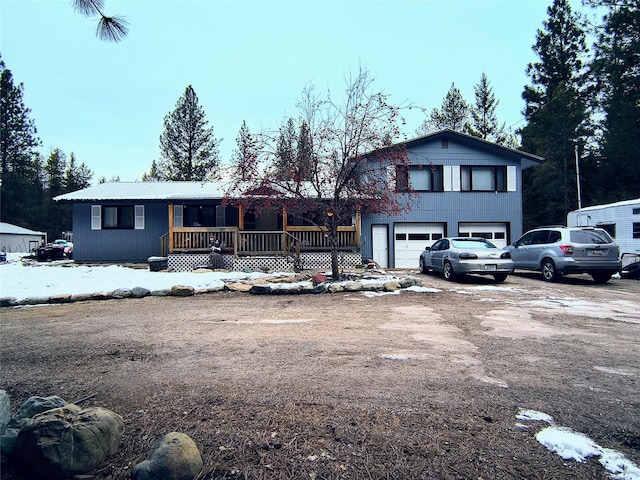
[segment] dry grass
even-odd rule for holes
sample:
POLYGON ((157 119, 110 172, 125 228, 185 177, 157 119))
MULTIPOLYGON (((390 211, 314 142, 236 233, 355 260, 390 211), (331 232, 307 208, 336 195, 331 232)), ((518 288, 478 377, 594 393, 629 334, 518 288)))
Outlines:
MULTIPOLYGON (((546 411, 558 422, 590 436, 601 445, 620 450, 636 463, 640 462, 640 422, 637 399, 637 378, 640 368, 637 352, 640 330, 637 324, 533 311, 530 321, 514 320, 507 330, 519 336, 500 336, 484 322, 486 313, 529 299, 528 294, 483 293, 478 298, 444 290, 439 294, 405 294, 367 300, 361 295, 256 298, 245 294, 218 294, 182 299, 154 299, 89 303, 27 310, 2 310, 2 387, 10 394, 14 408, 31 395, 59 395, 69 401, 95 393, 84 405, 106 407, 124 416, 126 427, 120 451, 93 474, 95 480, 129 480, 133 466, 147 458, 162 435, 177 430, 192 437, 201 450, 205 465, 197 480, 459 479, 607 479, 606 473, 595 459, 584 463, 566 462, 540 445, 534 437, 541 424, 524 431, 516 426, 515 416, 522 407, 546 411), (385 353, 410 352, 409 360, 387 360, 385 353), (624 375, 604 375, 592 366, 620 369, 624 375), (287 318, 288 324, 260 323, 260 319, 287 318), (532 324, 545 327, 543 335, 530 335, 532 324)), ((582 297, 604 302, 637 298, 640 286, 636 281, 631 292, 626 285, 591 289, 585 284, 554 285, 549 295, 582 297)), ((546 284, 526 278, 511 280, 511 286, 545 295, 546 284)), ((3 466, 1 480, 30 479, 28 475, 11 466, 3 466)))

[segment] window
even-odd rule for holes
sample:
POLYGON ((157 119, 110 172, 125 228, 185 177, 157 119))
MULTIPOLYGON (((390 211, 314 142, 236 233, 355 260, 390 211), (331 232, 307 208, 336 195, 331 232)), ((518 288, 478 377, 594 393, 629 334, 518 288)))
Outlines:
POLYGON ((110 229, 130 229, 143 230, 145 227, 145 222, 144 205, 115 205, 109 206, 91 205, 91 230, 110 229))
POLYGON ((598 223, 597 222, 596 227, 601 228, 607 232, 612 238, 616 238, 616 224, 614 223, 598 223))
POLYGON ((183 209, 183 227, 216 227, 216 206, 196 206, 186 205, 183 209))
POLYGON ((636 215, 640 214, 640 208, 633 208, 632 210, 632 214, 635 215, 636 215))
POLYGON ((460 166, 461 184, 461 191, 489 191, 493 192, 500 191, 507 191, 507 166, 460 166))
POLYGON ((408 167, 399 167, 396 179, 396 187, 398 192, 417 191, 444 191, 443 172, 443 167, 440 165, 413 165, 408 167))
POLYGON ((633 227, 632 234, 633 238, 640 238, 640 223, 633 223, 633 227))
POLYGON ((134 206, 130 205, 126 206, 102 206, 102 229, 134 229, 134 206))

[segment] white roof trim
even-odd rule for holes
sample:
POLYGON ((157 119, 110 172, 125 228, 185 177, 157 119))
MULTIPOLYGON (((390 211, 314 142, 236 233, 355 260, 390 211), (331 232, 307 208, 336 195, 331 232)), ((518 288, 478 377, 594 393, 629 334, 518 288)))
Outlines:
POLYGON ((227 184, 222 182, 110 182, 89 187, 84 189, 54 197, 54 201, 93 201, 144 200, 181 200, 222 199, 225 195, 227 184))

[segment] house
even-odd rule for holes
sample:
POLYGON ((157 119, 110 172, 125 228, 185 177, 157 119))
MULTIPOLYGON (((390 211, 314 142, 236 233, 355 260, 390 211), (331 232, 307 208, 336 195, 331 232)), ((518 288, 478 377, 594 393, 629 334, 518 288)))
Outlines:
POLYGON ((8 223, 0 222, 0 250, 10 253, 14 252, 29 253, 36 248, 42 243, 46 243, 46 233, 37 231, 34 231, 8 223))
POLYGON ((593 226, 605 229, 619 245, 621 253, 631 256, 640 255, 640 198, 601 205, 590 206, 569 212, 567 216, 567 226, 593 226))
MULTIPOLYGON (((330 247, 325 231, 281 210, 251 211, 225 203, 226 184, 213 182, 149 182, 125 183, 117 182, 102 184, 59 196, 54 199, 73 203, 74 259, 79 262, 146 262, 149 257, 167 257, 169 267, 179 271, 208 264, 211 242, 221 243, 223 267, 231 269, 255 269, 328 268, 330 264, 330 247)), ((396 216, 355 212, 348 224, 338 227, 339 261, 342 267, 351 267, 362 263, 362 258, 371 258, 383 267, 416 268, 420 252, 439 238, 449 235, 482 236, 502 247, 522 234, 522 170, 536 165, 543 160, 539 157, 456 132, 446 130, 404 142, 410 165, 397 173, 397 194, 410 204, 410 209, 396 216)))
MULTIPOLYGON (((168 267, 177 270, 190 270, 197 265, 208 265, 212 242, 218 242, 222 249, 222 267, 241 270, 267 268, 273 269, 318 268, 330 264, 330 248, 324 232, 317 227, 303 223, 285 211, 265 211, 257 212, 229 205, 224 201, 227 184, 218 182, 115 182, 101 184, 55 197, 56 201, 72 202, 74 260, 78 262, 117 263, 146 263, 150 257, 167 257, 168 267), (299 258, 304 251, 304 259, 299 258)), ((359 217, 356 223, 339 227, 340 259, 345 267, 362 263, 359 251, 359 217)))
POLYGON ((522 170, 538 165, 542 161, 540 157, 485 141, 479 138, 448 130, 444 130, 404 142, 407 152, 409 166, 396 174, 398 194, 411 206, 401 214, 394 216, 379 214, 362 214, 361 235, 361 253, 364 258, 370 258, 383 267, 417 268, 420 252, 442 236, 470 236, 486 238, 499 247, 504 247, 522 234, 522 170))

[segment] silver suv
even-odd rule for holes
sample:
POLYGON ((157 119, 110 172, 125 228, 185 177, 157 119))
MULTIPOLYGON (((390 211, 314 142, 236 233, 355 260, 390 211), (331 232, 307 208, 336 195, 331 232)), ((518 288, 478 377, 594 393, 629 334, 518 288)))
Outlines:
POLYGON ((511 254, 516 269, 540 270, 545 281, 555 281, 562 275, 568 274, 587 273, 591 275, 596 283, 606 283, 617 272, 621 269, 621 261, 619 255, 619 247, 604 229, 591 227, 554 227, 539 227, 526 233, 514 243, 506 248, 511 254))

